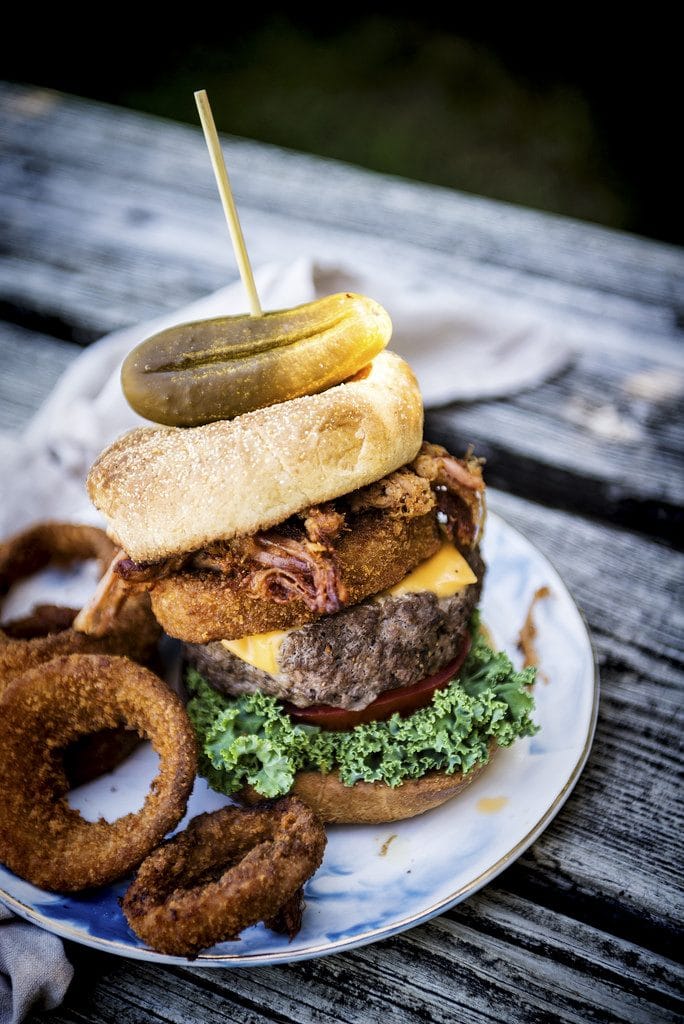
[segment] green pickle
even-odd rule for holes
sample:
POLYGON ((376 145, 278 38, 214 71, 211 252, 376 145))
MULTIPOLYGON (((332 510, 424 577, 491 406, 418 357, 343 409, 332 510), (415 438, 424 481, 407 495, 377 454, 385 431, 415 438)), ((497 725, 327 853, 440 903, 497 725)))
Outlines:
POLYGON ((391 319, 380 305, 367 297, 341 292, 291 309, 266 313, 261 316, 230 316, 178 325, 154 335, 132 350, 122 366, 122 388, 131 407, 143 417, 161 424, 189 427, 240 416, 247 412, 309 394, 316 394, 347 379, 367 365, 387 344, 391 335, 391 319))

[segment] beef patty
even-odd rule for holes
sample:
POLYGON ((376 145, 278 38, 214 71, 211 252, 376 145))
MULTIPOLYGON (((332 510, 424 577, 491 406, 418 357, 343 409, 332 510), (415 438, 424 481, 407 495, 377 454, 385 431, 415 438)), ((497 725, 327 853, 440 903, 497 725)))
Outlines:
POLYGON ((231 653, 219 642, 204 644, 184 644, 184 658, 219 690, 232 695, 259 691, 303 707, 316 703, 360 711, 384 691, 411 685, 438 671, 458 654, 468 627, 469 620, 479 600, 485 565, 475 550, 467 557, 479 580, 451 597, 441 599, 427 591, 394 597, 388 596, 369 600, 286 633, 278 654, 278 673, 274 676, 254 667, 231 653))

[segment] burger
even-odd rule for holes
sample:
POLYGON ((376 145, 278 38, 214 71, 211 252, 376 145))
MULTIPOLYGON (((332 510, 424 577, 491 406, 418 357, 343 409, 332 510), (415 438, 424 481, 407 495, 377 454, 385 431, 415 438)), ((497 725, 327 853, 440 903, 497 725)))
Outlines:
POLYGON ((88 477, 88 490, 121 550, 98 598, 100 604, 124 599, 132 590, 149 590, 154 614, 166 632, 182 642, 190 716, 198 736, 202 771, 213 788, 249 803, 295 791, 328 822, 380 822, 415 816, 456 795, 487 765, 496 750, 533 731, 532 670, 516 671, 505 654, 493 652, 479 623, 477 610, 485 569, 479 549, 485 520, 485 489, 480 461, 469 452, 459 458, 423 440, 422 400, 409 365, 386 350, 354 377, 327 390, 194 428, 142 427, 127 434, 101 454, 88 477))

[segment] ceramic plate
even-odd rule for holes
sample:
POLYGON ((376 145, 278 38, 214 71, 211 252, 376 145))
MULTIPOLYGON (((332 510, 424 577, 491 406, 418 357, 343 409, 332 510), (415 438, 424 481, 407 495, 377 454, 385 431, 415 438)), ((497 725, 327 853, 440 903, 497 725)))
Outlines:
MULTIPOLYGON (((536 685, 536 717, 541 732, 499 752, 487 771, 458 798, 416 819, 385 825, 331 827, 323 865, 307 885, 303 928, 292 943, 259 925, 246 930, 238 942, 223 943, 198 956, 197 965, 230 967, 282 963, 337 952, 384 938, 424 922, 474 893, 515 860, 545 828, 567 798, 587 758, 594 730, 598 700, 598 678, 587 628, 566 587, 546 558, 523 536, 495 514, 489 514, 484 550, 488 571, 481 609, 495 641, 519 662, 515 641, 536 588, 548 584, 552 596, 538 603, 535 611, 542 676, 536 685)), ((125 956, 161 963, 188 963, 184 959, 166 956, 146 948, 128 928, 117 902, 128 882, 76 897, 44 893, 0 867, 0 897, 20 915, 66 938, 125 956)), ((149 747, 142 746, 119 770, 72 793, 71 802, 88 818, 114 818, 141 805, 158 761, 149 747)), ((198 779, 189 806, 188 817, 219 807, 227 802, 198 779)))

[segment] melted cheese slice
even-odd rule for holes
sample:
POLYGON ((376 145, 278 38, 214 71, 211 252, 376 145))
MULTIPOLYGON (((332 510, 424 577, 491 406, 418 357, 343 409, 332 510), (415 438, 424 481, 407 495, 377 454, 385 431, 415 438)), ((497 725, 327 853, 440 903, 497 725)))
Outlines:
POLYGON ((278 675, 278 654, 283 640, 287 634, 287 630, 275 630, 269 632, 248 636, 234 640, 221 640, 222 645, 233 654, 257 668, 271 675, 278 675))
POLYGON ((400 582, 383 593, 383 595, 397 596, 424 591, 432 591, 439 598, 451 596, 477 580, 476 576, 464 558, 451 542, 444 542, 437 553, 419 565, 400 582))
MULTIPOLYGON (((432 591, 439 598, 451 596, 477 580, 476 576, 464 558, 451 543, 445 542, 437 553, 422 563, 397 584, 376 597, 397 596, 424 591, 432 591)), ((221 640, 222 645, 238 658, 271 675, 278 675, 278 657, 281 645, 288 631, 284 630, 275 630, 234 640, 221 640)))

